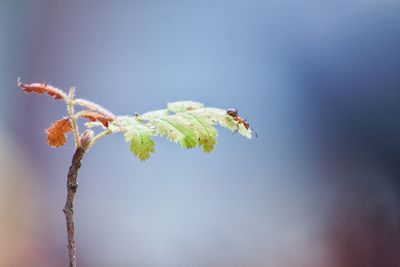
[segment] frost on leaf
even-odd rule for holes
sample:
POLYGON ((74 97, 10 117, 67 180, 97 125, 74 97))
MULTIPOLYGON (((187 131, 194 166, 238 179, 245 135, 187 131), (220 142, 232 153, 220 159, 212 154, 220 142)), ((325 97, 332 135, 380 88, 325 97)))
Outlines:
POLYGON ((52 147, 59 147, 63 146, 66 142, 66 134, 71 131, 72 131, 72 127, 71 122, 69 118, 64 118, 55 122, 47 129, 46 129, 48 144, 52 147))
POLYGON ((131 125, 127 130, 124 135, 125 141, 131 142, 130 147, 132 153, 136 156, 142 161, 146 160, 150 157, 150 153, 155 153, 155 144, 153 140, 152 140, 150 136, 154 135, 151 129, 147 126, 140 123, 135 124, 137 125, 131 125))
POLYGON ((108 127, 109 126, 109 122, 113 121, 113 118, 108 117, 105 115, 101 114, 101 113, 89 110, 84 110, 79 113, 80 115, 81 116, 88 119, 93 122, 97 121, 102 122, 100 123, 104 125, 104 127, 108 127))
POLYGON ((67 95, 61 90, 50 85, 43 83, 36 83, 26 84, 22 83, 20 79, 18 79, 17 84, 24 92, 28 93, 45 94, 45 93, 57 100, 62 99, 67 99, 67 95))

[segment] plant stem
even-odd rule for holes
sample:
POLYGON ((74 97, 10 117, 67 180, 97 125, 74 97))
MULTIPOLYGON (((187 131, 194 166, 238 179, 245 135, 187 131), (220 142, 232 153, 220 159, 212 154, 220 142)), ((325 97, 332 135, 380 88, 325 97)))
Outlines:
POLYGON ((63 210, 66 218, 67 233, 68 241, 69 265, 71 267, 76 267, 76 253, 74 233, 73 208, 73 203, 74 199, 78 186, 77 181, 77 177, 78 171, 81 166, 81 161, 85 153, 85 149, 82 147, 78 147, 75 152, 73 156, 71 165, 69 169, 67 180, 67 197, 65 206, 63 210))
POLYGON ((108 117, 113 118, 115 118, 115 115, 110 111, 98 104, 87 100, 85 99, 74 99, 73 102, 73 104, 79 105, 88 109, 91 110, 97 111, 108 117))
POLYGON ((104 137, 113 133, 111 130, 107 129, 105 131, 101 132, 95 136, 88 146, 86 147, 86 151, 90 149, 98 140, 104 137))
POLYGON ((76 141, 76 146, 78 149, 81 145, 80 142, 78 125, 77 124, 74 112, 73 100, 75 92, 75 88, 73 87, 71 87, 69 92, 68 103, 68 110, 72 124, 74 133, 75 143, 76 141))

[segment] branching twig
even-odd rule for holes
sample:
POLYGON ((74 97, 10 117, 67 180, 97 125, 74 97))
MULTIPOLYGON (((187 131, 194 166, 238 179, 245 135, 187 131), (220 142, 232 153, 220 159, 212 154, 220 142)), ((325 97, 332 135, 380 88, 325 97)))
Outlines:
POLYGON ((74 233, 73 208, 73 203, 74 199, 78 186, 77 181, 77 177, 78 171, 81 166, 81 161, 85 153, 85 149, 82 147, 78 147, 74 153, 71 165, 69 169, 67 180, 67 197, 65 206, 63 210, 66 218, 67 233, 68 241, 69 265, 71 267, 76 267, 76 253, 74 233))
POLYGON ((96 135, 93 139, 89 144, 86 149, 86 151, 90 149, 98 140, 104 137, 113 133, 111 130, 107 129, 102 132, 96 135))
POLYGON ((71 87, 69 93, 68 110, 70 117, 72 121, 73 130, 74 134, 75 142, 76 142, 76 146, 78 149, 81 145, 80 142, 78 125, 77 124, 74 112, 73 100, 75 92, 75 88, 73 87, 71 87))
POLYGON ((85 99, 74 99, 73 104, 80 105, 80 106, 88 108, 90 110, 97 111, 111 118, 115 118, 115 115, 110 111, 98 104, 85 99))
POLYGON ((78 171, 81 166, 81 161, 86 153, 97 141, 106 136, 119 132, 124 134, 124 139, 129 142, 132 153, 142 161, 148 159, 151 153, 155 153, 155 143, 152 138, 157 135, 166 136, 168 140, 179 144, 185 148, 190 149, 197 146, 202 147, 204 152, 208 153, 213 150, 217 142, 217 131, 214 124, 218 124, 229 129, 234 132, 238 132, 249 139, 252 137, 252 129, 246 120, 238 115, 238 111, 234 109, 227 110, 215 108, 206 108, 202 103, 190 101, 180 101, 168 104, 167 109, 151 111, 144 114, 140 120, 137 115, 131 116, 116 116, 108 110, 97 104, 84 99, 74 99, 75 88, 71 88, 68 96, 61 90, 45 83, 39 83, 23 84, 18 78, 17 85, 26 93, 46 94, 57 100, 65 100, 70 118, 64 118, 53 123, 51 127, 46 130, 48 143, 53 147, 62 147, 66 142, 66 136, 68 132, 73 131, 76 144, 76 148, 68 174, 67 181, 67 199, 63 210, 66 218, 68 244, 69 266, 73 267, 77 265, 73 218, 74 198, 78 187, 77 180, 78 171), (82 117, 96 123, 91 126, 86 124, 87 129, 81 135, 78 128, 77 119, 82 117), (96 135, 89 129, 93 126, 101 126, 104 130, 96 135), (84 109, 75 114, 74 105, 81 105, 84 109))

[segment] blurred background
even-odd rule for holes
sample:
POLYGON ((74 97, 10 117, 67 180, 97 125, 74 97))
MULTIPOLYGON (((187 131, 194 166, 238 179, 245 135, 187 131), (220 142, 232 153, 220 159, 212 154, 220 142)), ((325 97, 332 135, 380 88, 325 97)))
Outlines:
POLYGON ((79 266, 172 266, 375 267, 400 267, 400 2, 395 0, 343 1, 12 1, 0 0, 0 266, 67 266, 65 219, 62 211, 66 194, 66 176, 74 149, 71 136, 66 146, 60 149, 47 147, 44 129, 66 114, 64 105, 45 96, 25 95, 16 86, 17 76, 27 83, 46 82, 68 91, 69 86, 76 86, 78 97, 90 99, 121 115, 164 108, 167 102, 190 99, 221 108, 236 107, 258 133, 258 138, 248 140, 221 128, 218 145, 213 153, 205 155, 200 149, 188 151, 157 137, 156 152, 149 161, 141 162, 131 154, 120 134, 103 139, 86 155, 78 177, 79 187, 75 201, 77 252, 79 266))

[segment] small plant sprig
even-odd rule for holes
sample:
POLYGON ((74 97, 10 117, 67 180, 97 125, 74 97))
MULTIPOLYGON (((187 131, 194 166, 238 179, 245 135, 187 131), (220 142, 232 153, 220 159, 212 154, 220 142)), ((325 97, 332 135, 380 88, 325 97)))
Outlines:
POLYGON ((55 99, 65 101, 69 115, 54 122, 46 131, 48 145, 56 148, 61 147, 67 142, 66 135, 73 131, 76 148, 67 177, 67 200, 63 210, 66 218, 68 244, 69 266, 76 267, 76 253, 74 224, 73 217, 74 198, 78 187, 77 180, 78 171, 81 166, 81 161, 88 150, 102 138, 115 133, 123 133, 125 141, 129 142, 132 153, 142 161, 149 159, 150 155, 155 152, 155 143, 153 139, 156 135, 164 136, 170 141, 178 143, 184 148, 191 149, 197 146, 201 147, 205 153, 211 152, 217 143, 217 135, 216 124, 238 133, 250 139, 253 132, 247 121, 239 116, 236 109, 224 109, 205 107, 202 103, 190 101, 181 101, 167 104, 167 108, 140 114, 136 113, 132 116, 117 116, 103 107, 93 102, 75 97, 75 88, 71 87, 68 94, 57 88, 45 83, 38 83, 24 84, 18 77, 17 84, 25 93, 47 94, 55 99), (78 127, 77 120, 83 118, 89 120, 85 125, 86 129, 81 133, 78 127), (81 107, 81 111, 75 112, 75 106, 81 107), (98 133, 93 132, 95 128, 101 129, 98 133))

